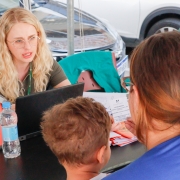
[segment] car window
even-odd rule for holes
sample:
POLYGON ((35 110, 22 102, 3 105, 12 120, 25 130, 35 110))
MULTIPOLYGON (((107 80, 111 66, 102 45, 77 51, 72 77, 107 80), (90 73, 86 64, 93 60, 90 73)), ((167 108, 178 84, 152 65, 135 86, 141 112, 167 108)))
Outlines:
MULTIPOLYGON (((51 2, 42 7, 37 8, 33 10, 32 11, 35 16, 36 16, 43 26, 45 30, 47 38, 49 42, 50 50, 55 51, 67 52, 68 47, 67 36, 67 9, 66 11, 67 6, 61 3, 57 3, 55 4, 51 2)), ((111 37, 107 31, 106 27, 91 16, 83 14, 81 15, 83 24, 83 39, 81 38, 80 31, 79 16, 78 11, 75 10, 74 30, 74 45, 76 50, 79 51, 82 49, 82 41, 85 41, 83 49, 89 50, 90 49, 100 48, 105 47, 112 45, 115 41, 115 40, 112 36, 111 37)))
POLYGON ((11 8, 19 6, 19 0, 0 0, 0 13, 2 13, 8 9, 11 8))

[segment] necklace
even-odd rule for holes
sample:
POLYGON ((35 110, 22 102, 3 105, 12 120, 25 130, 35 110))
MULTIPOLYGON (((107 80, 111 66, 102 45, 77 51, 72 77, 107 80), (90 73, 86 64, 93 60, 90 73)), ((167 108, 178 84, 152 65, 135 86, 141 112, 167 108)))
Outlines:
POLYGON ((32 75, 32 63, 30 63, 29 74, 29 82, 27 95, 30 95, 31 93, 31 89, 32 75))

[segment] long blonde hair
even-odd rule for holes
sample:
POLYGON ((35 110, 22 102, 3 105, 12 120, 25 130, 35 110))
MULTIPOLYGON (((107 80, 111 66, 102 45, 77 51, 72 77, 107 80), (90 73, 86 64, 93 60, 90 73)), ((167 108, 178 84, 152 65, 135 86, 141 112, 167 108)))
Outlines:
POLYGON ((0 93, 8 100, 15 103, 15 99, 19 96, 18 73, 13 63, 12 57, 10 52, 9 51, 7 46, 6 41, 7 36, 11 29, 16 23, 20 22, 29 24, 34 26, 40 38, 38 45, 37 51, 33 61, 33 71, 32 76, 33 74, 35 92, 39 92, 45 90, 48 82, 48 78, 47 76, 52 68, 53 62, 53 58, 48 46, 46 42, 46 36, 43 28, 41 24, 35 16, 29 11, 23 8, 18 7, 20 8, 13 8, 6 11, 0 19, 0 30, 1 34, 0 39, 0 93))

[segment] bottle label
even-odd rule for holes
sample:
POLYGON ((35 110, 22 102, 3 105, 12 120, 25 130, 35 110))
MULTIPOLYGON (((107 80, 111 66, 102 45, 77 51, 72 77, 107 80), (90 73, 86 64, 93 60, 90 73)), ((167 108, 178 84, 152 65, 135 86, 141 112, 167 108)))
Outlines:
POLYGON ((18 139, 18 136, 17 125, 15 126, 2 126, 2 131, 3 141, 14 141, 18 139))

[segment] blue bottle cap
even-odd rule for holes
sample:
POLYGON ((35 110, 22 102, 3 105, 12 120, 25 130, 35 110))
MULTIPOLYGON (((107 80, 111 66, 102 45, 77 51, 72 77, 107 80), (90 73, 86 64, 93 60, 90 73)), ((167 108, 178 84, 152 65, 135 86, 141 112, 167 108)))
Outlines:
POLYGON ((6 102, 2 102, 2 107, 5 108, 10 108, 11 107, 11 103, 7 101, 6 102))

